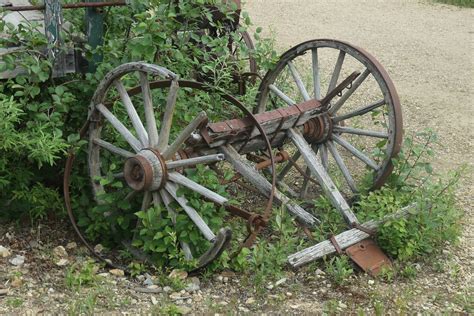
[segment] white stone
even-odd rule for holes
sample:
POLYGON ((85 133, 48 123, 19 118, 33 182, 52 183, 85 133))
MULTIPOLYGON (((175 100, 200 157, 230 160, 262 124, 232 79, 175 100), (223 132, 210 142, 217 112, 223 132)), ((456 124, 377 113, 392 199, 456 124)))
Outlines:
POLYGON ((20 266, 24 264, 25 260, 25 257, 20 255, 18 255, 13 258, 9 260, 10 263, 16 266, 20 266))
POLYGON ((61 259, 55 263, 58 266, 65 266, 69 264, 69 260, 64 258, 61 259))
POLYGON ((120 269, 113 269, 109 270, 109 273, 116 276, 120 277, 124 276, 124 271, 120 269))
POLYGON ((157 305, 158 303, 158 301, 155 296, 151 296, 151 302, 153 305, 157 305))
POLYGON ((58 246, 54 248, 53 251, 54 256, 55 256, 59 258, 65 258, 69 255, 68 254, 66 250, 63 246, 58 246))
POLYGON ((0 257, 5 258, 11 255, 11 252, 6 248, 2 246, 0 246, 0 257))
POLYGON ((250 305, 255 303, 255 299, 252 297, 251 297, 247 299, 245 303, 250 305))
POLYGON ((287 278, 283 278, 275 282, 275 286, 280 286, 280 285, 285 283, 287 280, 287 278))

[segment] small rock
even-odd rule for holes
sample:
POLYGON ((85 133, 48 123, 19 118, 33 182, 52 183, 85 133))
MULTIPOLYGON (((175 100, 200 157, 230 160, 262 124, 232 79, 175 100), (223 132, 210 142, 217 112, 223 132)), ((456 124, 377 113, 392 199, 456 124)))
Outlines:
POLYGON ((0 289, 0 296, 8 295, 9 291, 9 289, 0 289))
POLYGON ((156 286, 156 288, 146 288, 140 287, 134 288, 135 291, 141 293, 150 293, 154 294, 161 293, 163 291, 161 287, 156 286))
POLYGON ((318 275, 325 275, 325 272, 318 268, 317 270, 316 268, 315 274, 318 275))
POLYGON ((66 249, 68 250, 72 250, 76 248, 77 248, 77 243, 75 242, 70 242, 66 245, 66 249))
POLYGON ((368 279, 368 284, 371 285, 375 284, 375 281, 371 279, 369 281, 368 279))
POLYGON ((146 278, 143 282, 143 283, 145 286, 149 286, 154 284, 153 280, 150 278, 146 278))
POLYGON ((66 266, 68 263, 69 265, 69 263, 68 259, 62 258, 64 259, 61 259, 55 263, 58 266, 66 266))
POLYGON ((59 258, 64 258, 68 256, 68 254, 66 250, 63 246, 58 246, 53 249, 53 255, 59 258))
POLYGON ((132 299, 131 301, 132 305, 134 305, 138 303, 138 300, 136 299, 132 299))
POLYGON ((217 281, 222 282, 223 282, 224 277, 220 275, 218 276, 217 277, 217 281))
POLYGON ((286 296, 288 297, 292 297, 294 295, 290 292, 286 292, 286 296))
POLYGON ((348 306, 344 303, 342 302, 339 302, 339 307, 342 309, 346 309, 347 307, 348 306))
POLYGON ((48 293, 53 293, 56 291, 52 288, 49 288, 48 291, 48 293))
POLYGON ((191 313, 192 309, 188 307, 184 306, 180 306, 176 309, 178 309, 178 313, 182 315, 186 315, 190 313, 191 313))
POLYGON ((124 271, 120 269, 113 269, 109 270, 110 274, 120 277, 123 277, 124 275, 124 271))
POLYGON ((104 251, 104 247, 100 244, 98 244, 94 247, 94 251, 97 253, 102 253, 104 251))
POLYGON ((20 288, 23 283, 22 279, 18 277, 15 277, 11 282, 11 286, 15 288, 20 288))
POLYGON ((9 260, 10 263, 16 266, 20 266, 24 264, 25 258, 24 256, 18 255, 13 258, 9 260))
POLYGON ((275 287, 279 286, 283 284, 287 281, 287 278, 283 278, 275 282, 275 287))
POLYGON ((223 306, 227 306, 228 304, 228 302, 224 301, 222 301, 218 303, 218 305, 223 306))
POLYGON ((191 293, 200 290, 200 285, 192 283, 191 283, 187 285, 185 289, 186 291, 191 293))
POLYGON ((244 313, 249 313, 250 311, 249 309, 243 306, 239 306, 238 309, 240 311, 244 313))
POLYGON ((145 288, 152 289, 157 289, 160 287, 158 285, 152 284, 153 285, 149 285, 145 288))
POLYGON ((226 283, 230 280, 229 279, 228 277, 223 277, 223 282, 226 283))
POLYGON ((172 288, 168 286, 165 286, 163 289, 164 292, 167 293, 171 292, 172 290, 172 288))
POLYGON ((252 297, 251 297, 247 299, 245 303, 246 304, 251 305, 255 303, 255 299, 252 297))
POLYGON ((11 252, 6 248, 2 246, 0 246, 0 257, 5 258, 11 255, 11 252))
POLYGON ((177 300, 182 299, 181 295, 182 294, 178 292, 174 292, 170 294, 169 297, 172 300, 177 300))
POLYGON ((99 273, 98 276, 103 277, 105 278, 110 276, 111 275, 107 272, 102 272, 104 273, 99 273))
POLYGON ((155 296, 151 296, 151 302, 153 305, 157 305, 158 303, 158 301, 155 296))
POLYGON ((188 298, 186 301, 187 304, 192 304, 193 301, 192 298, 188 298))
POLYGON ((178 269, 173 269, 169 275, 169 278, 177 278, 175 279, 183 280, 187 278, 188 274, 186 271, 180 270, 178 269))

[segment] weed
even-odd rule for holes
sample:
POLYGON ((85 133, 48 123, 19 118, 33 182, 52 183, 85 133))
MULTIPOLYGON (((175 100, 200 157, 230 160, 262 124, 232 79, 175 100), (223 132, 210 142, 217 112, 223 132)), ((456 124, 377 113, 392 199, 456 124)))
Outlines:
POLYGON ((474 8, 474 2, 471 0, 435 0, 438 2, 453 5, 461 7, 474 8))
POLYGON ((86 285, 93 285, 97 282, 98 278, 96 274, 98 267, 94 261, 87 261, 81 265, 77 264, 73 264, 71 267, 66 270, 65 281, 66 286, 71 289, 76 289, 86 285))
POLYGON ((15 308, 17 308, 22 306, 24 302, 24 300, 20 298, 8 298, 5 302, 6 305, 15 308))
POLYGON ((402 276, 408 279, 414 279, 417 275, 417 271, 416 267, 412 264, 406 264, 401 270, 400 272, 401 276, 402 276))
POLYGON ((349 276, 354 272, 347 256, 337 256, 330 259, 326 264, 326 272, 329 276, 337 285, 341 285, 345 284, 348 280, 349 276))

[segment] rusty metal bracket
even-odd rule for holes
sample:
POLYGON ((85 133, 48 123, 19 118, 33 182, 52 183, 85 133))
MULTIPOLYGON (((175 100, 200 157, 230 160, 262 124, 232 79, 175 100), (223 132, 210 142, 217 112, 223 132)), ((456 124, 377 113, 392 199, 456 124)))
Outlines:
POLYGON ((345 250, 346 254, 364 271, 370 275, 375 276, 382 272, 385 269, 392 269, 392 262, 387 256, 370 237, 361 241, 349 247, 345 250))

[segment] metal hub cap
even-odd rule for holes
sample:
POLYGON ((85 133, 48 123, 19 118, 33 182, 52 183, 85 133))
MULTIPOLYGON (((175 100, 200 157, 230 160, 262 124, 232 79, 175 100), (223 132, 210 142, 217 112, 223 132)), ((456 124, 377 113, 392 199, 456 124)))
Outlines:
POLYGON ((160 153, 153 149, 143 149, 135 156, 127 159, 124 166, 124 177, 128 185, 133 189, 137 191, 153 191, 158 189, 163 185, 166 180, 166 174, 167 174, 164 161, 160 153))
POLYGON ((328 114, 324 114, 313 118, 304 123, 303 128, 303 134, 305 138, 308 142, 312 144, 325 142, 328 138, 332 130, 332 122, 328 114))

